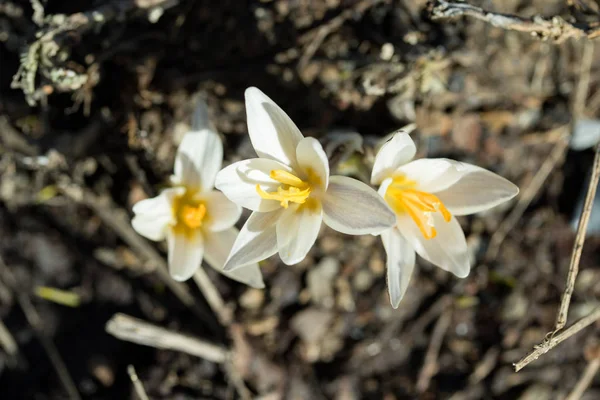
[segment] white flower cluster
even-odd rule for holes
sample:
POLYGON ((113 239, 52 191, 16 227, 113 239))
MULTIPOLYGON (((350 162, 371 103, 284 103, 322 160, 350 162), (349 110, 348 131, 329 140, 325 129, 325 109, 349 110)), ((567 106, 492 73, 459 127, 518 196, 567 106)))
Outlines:
POLYGON ((417 150, 408 133, 398 132, 381 149, 376 157, 370 183, 380 185, 379 194, 367 184, 345 176, 330 176, 328 159, 320 143, 314 138, 305 138, 285 112, 259 89, 252 87, 245 92, 249 136, 258 158, 240 161, 222 169, 223 146, 218 135, 205 118, 199 118, 183 139, 176 156, 172 186, 154 198, 141 201, 134 206, 133 226, 141 235, 156 241, 166 238, 168 242, 170 274, 178 281, 188 280, 205 259, 209 265, 230 278, 257 288, 265 287, 257 263, 277 253, 285 264, 295 264, 303 260, 316 241, 322 222, 338 232, 354 235, 372 234, 381 236, 387 255, 387 282, 392 307, 396 308, 405 293, 415 262, 415 254, 460 277, 467 277, 470 267, 465 235, 454 216, 470 214, 489 209, 516 196, 519 189, 506 179, 476 166, 446 159, 422 159, 411 161, 417 150), (242 207, 253 211, 239 233, 234 226, 241 214, 242 207))

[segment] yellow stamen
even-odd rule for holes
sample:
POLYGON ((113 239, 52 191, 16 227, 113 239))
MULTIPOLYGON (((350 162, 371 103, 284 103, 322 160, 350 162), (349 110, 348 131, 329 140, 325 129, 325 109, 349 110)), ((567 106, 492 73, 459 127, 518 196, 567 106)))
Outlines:
POLYGON ((276 192, 266 192, 257 183, 256 188, 257 193, 264 199, 275 200, 280 201, 280 205, 285 208, 288 208, 290 202, 301 204, 305 203, 311 192, 311 187, 310 185, 291 173, 283 170, 272 170, 270 173, 270 177, 274 180, 281 183, 276 192))
POLYGON ((182 195, 174 199, 172 206, 172 211, 175 218, 176 222, 173 228, 175 231, 190 237, 196 233, 198 229, 202 227, 208 217, 206 205, 201 201, 196 198, 197 191, 186 188, 186 192, 182 195))
POLYGON ((192 229, 196 229, 202 226, 203 220, 206 214, 206 206, 201 203, 196 206, 191 205, 187 204, 182 207, 180 214, 181 219, 184 224, 188 227, 192 229))
POLYGON ((306 187, 309 185, 291 173, 283 170, 272 170, 270 173, 270 177, 275 180, 283 184, 295 187, 302 188, 306 187))
POLYGON ((392 209, 398 214, 408 214, 418 226, 421 232, 426 239, 431 239, 437 236, 437 232, 434 226, 431 213, 440 212, 447 223, 451 220, 451 214, 439 199, 438 197, 430 193, 420 191, 415 189, 417 183, 408 179, 404 175, 400 175, 393 178, 392 182, 386 190, 385 199, 392 209))

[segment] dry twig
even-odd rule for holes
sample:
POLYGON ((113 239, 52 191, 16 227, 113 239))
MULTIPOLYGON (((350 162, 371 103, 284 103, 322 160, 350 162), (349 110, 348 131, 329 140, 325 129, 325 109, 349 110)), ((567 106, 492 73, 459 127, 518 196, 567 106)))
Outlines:
POLYGON ((600 319, 600 306, 591 313, 572 324, 571 326, 562 332, 554 336, 550 335, 550 337, 540 344, 535 346, 533 351, 516 363, 513 364, 516 372, 518 372, 530 363, 536 360, 540 357, 559 344, 593 323, 600 319))
MULTIPOLYGON (((565 290, 563 294, 555 325, 554 330, 547 335, 547 339, 532 352, 515 365, 515 370, 518 371, 528 364, 547 352, 559 342, 553 342, 560 337, 564 340, 571 335, 564 335, 588 317, 595 315, 593 313, 578 322, 561 334, 555 337, 556 333, 563 329, 567 321, 570 303, 579 270, 580 259, 586 237, 587 229, 600 176, 600 143, 596 146, 592 172, 587 193, 581 213, 573 246, 565 290)), ((585 44, 582 60, 582 71, 577 90, 573 102, 573 113, 577 116, 582 116, 585 108, 585 101, 587 97, 591 66, 593 61, 593 44, 585 44)), ((573 330, 573 334, 587 325, 583 325, 582 328, 573 330)), ((591 320, 588 324, 596 320, 596 318, 591 320)))
POLYGON ((434 328, 428 349, 426 353, 423 367, 420 372, 416 387, 419 393, 424 393, 429 386, 432 377, 437 373, 439 366, 437 361, 443 340, 452 320, 452 308, 447 308, 438 320, 434 328))
POLYGON ((566 324, 571 297, 575 286, 575 283, 579 269, 579 264, 583 247, 586 237, 587 228, 591 214, 594 200, 600 176, 600 144, 596 146, 594 162, 592 169, 592 174, 579 222, 575 240, 573 247, 565 291, 564 291, 560 306, 559 313, 558 313, 554 332, 561 330, 566 324))
POLYGON ((476 385, 487 377, 498 364, 498 359, 500 355, 500 347, 493 347, 486 352, 482 358, 475 367, 469 378, 468 382, 471 387, 476 385))
POLYGON ((499 28, 528 33, 543 40, 552 40, 557 43, 562 42, 570 38, 585 38, 594 39, 600 36, 600 23, 569 22, 559 16, 547 17, 543 17, 538 15, 531 18, 524 18, 513 15, 492 12, 466 3, 456 2, 451 2, 443 0, 435 0, 430 3, 429 8, 429 12, 432 19, 436 20, 468 16, 481 20, 499 28))
POLYGON ((573 114, 575 118, 583 118, 585 113, 586 101, 588 96, 591 77, 591 70, 593 62, 594 48, 595 44, 591 42, 586 42, 583 46, 583 54, 582 54, 580 74, 576 90, 575 89, 572 105, 573 114))
MULTIPOLYGON (((224 364, 224 369, 231 382, 242 399, 246 400, 252 398, 251 393, 246 387, 242 378, 231 361, 232 359, 231 351, 221 346, 210 343, 203 340, 167 330, 136 318, 118 312, 106 324, 106 332, 122 340, 157 348, 179 351, 217 363, 224 364)), ((136 392, 139 392, 136 385, 136 392)))
MULTIPOLYGON (((352 357, 349 363, 349 367, 347 373, 356 375, 363 378, 375 374, 386 372, 408 358, 408 353, 395 348, 393 344, 393 339, 398 337, 398 332, 405 318, 397 318, 392 320, 378 335, 376 339, 366 345, 352 357), (374 355, 370 349, 373 346, 379 349, 374 355)), ((450 307, 453 301, 452 295, 447 294, 438 298, 425 312, 421 314, 411 323, 410 327, 400 337, 403 347, 407 349, 414 345, 416 341, 423 337, 425 329, 436 320, 441 318, 442 313, 450 307)))
POLYGON ((52 340, 44 331, 42 319, 32 303, 27 291, 20 289, 16 279, 0 256, 0 275, 15 296, 29 324, 32 328, 41 344, 55 370, 60 381, 67 393, 69 399, 74 400, 80 400, 81 397, 73 380, 66 367, 65 363, 52 340))
POLYGON ((119 313, 113 316, 106 324, 106 332, 122 340, 128 341, 157 348, 179 351, 217 363, 223 364, 228 359, 228 351, 223 347, 195 338, 167 330, 133 317, 119 313))
POLYGON ((9 368, 14 368, 17 363, 17 358, 19 354, 18 346, 14 338, 2 320, 0 320, 0 345, 4 350, 8 356, 6 359, 9 368))
POLYGON ((195 273, 193 277, 194 280, 212 309, 216 314, 219 320, 224 326, 228 326, 231 324, 233 316, 232 311, 225 303, 222 297, 206 273, 202 265, 195 273))
POLYGON ((147 395, 142 383, 139 379, 133 365, 128 365, 127 369, 128 375, 129 375, 131 380, 134 387, 134 389, 139 400, 149 400, 149 397, 147 395))
POLYGON ((590 385, 594 377, 600 368, 600 358, 596 357, 589 362, 583 374, 572 391, 565 400, 579 400, 590 385))
POLYGON ((303 70, 319 48, 327 36, 339 28, 349 19, 358 14, 363 14, 365 11, 379 3, 390 0, 362 0, 357 3, 351 8, 347 8, 338 15, 326 23, 304 34, 299 40, 300 43, 305 43, 305 47, 302 55, 298 63, 298 70, 303 70))
MULTIPOLYGON (((107 204, 87 188, 83 188, 70 183, 69 177, 64 177, 64 181, 58 184, 59 188, 66 196, 79 203, 84 204, 93 210, 112 230, 135 251, 155 266, 157 274, 163 282, 179 299, 185 305, 194 310, 195 301, 185 285, 175 281, 169 276, 167 264, 163 257, 145 239, 138 235, 132 227, 129 219, 124 211, 119 209, 113 204, 107 204)), ((227 309, 217 289, 207 276, 201 266, 194 278, 204 296, 221 323, 227 326, 231 321, 231 313, 227 309)))
POLYGON ((58 184, 59 189, 68 197, 77 203, 81 203, 92 209, 104 223, 114 231, 125 242, 133 249, 156 267, 156 271, 159 277, 163 282, 179 299, 185 305, 190 307, 194 304, 195 300, 184 285, 173 281, 168 272, 168 267, 162 256, 144 239, 137 234, 133 229, 124 211, 117 209, 115 205, 105 203, 92 192, 85 188, 69 183, 70 179, 65 176, 65 181, 58 184))

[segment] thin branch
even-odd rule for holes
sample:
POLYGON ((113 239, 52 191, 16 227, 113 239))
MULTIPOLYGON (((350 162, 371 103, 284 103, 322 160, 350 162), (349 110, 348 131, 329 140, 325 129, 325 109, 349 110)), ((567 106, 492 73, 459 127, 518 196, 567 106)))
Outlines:
POLYGON ((497 365, 499 356, 501 351, 499 347, 493 347, 486 352, 482 358, 475 367, 468 380, 469 386, 473 387, 485 379, 494 369, 497 365))
POLYGON ((586 237, 587 228, 592 210, 595 196, 600 176, 600 144, 596 146, 594 162, 592 169, 592 174, 588 188, 584 204, 579 220, 575 241, 573 247, 567 280, 566 288, 563 294, 555 326, 555 332, 563 328, 566 324, 571 297, 573 293, 577 276, 579 269, 579 264, 583 247, 586 237))
MULTIPOLYGON (((586 318, 581 320, 566 331, 559 335, 555 336, 566 325, 571 298, 574 291, 576 280, 579 270, 579 265, 595 197, 596 191, 600 177, 600 143, 595 148, 595 155, 592 169, 592 173, 583 207, 580 216, 575 239, 573 246, 565 290, 562 297, 555 325, 554 330, 547 335, 547 339, 531 353, 514 366, 517 372, 529 363, 545 353, 561 341, 551 344, 560 337, 565 339, 571 335, 564 335, 586 318)), ((573 101, 573 114, 578 117, 582 117, 584 112, 590 77, 590 71, 593 60, 593 46, 590 42, 584 46, 581 68, 581 74, 576 92, 573 101)), ((575 333, 579 330, 574 330, 571 334, 575 333)), ((592 319, 590 323, 596 320, 592 319)))
POLYGON ((572 391, 565 400, 579 400, 590 385, 594 377, 600 368, 600 358, 593 358, 588 364, 583 374, 572 391))
POLYGON ((388 0, 363 0, 358 2, 353 6, 344 10, 338 15, 329 21, 310 31, 303 35, 299 40, 300 43, 305 43, 305 47, 302 55, 298 63, 298 70, 303 70, 327 37, 333 32, 338 29, 349 19, 364 13, 370 8, 384 1, 390 1, 388 0))
MULTIPOLYGON (((92 209, 105 224, 109 227, 125 242, 135 251, 155 266, 157 274, 162 281, 179 299, 186 306, 191 307, 195 301, 185 286, 174 281, 169 275, 167 265, 162 256, 144 239, 137 234, 133 229, 129 220, 123 210, 118 209, 115 205, 104 202, 97 196, 89 190, 70 183, 61 182, 57 185, 63 193, 77 203, 81 203, 92 209)), ((70 181, 70 178, 66 177, 64 179, 70 181)))
POLYGON ((577 118, 583 118, 584 116, 591 78, 591 70, 593 62, 594 49, 595 43, 587 41, 583 46, 583 52, 581 62, 580 76, 577 85, 574 96, 572 108, 574 117, 577 118))
POLYGON ((4 350, 8 356, 6 359, 9 368, 14 368, 17 364, 17 359, 19 355, 19 349, 17 344, 14 338, 2 320, 0 318, 0 345, 4 350))
POLYGON ((223 347, 192 337, 167 330, 136 318, 120 313, 116 313, 105 325, 106 332, 122 340, 133 342, 139 344, 157 348, 179 351, 217 363, 223 364, 228 359, 228 351, 223 347))
MULTIPOLYGON (((235 368, 231 351, 221 346, 196 338, 173 332, 125 314, 117 313, 107 322, 105 328, 106 332, 122 340, 157 348, 183 352, 215 363, 222 364, 229 379, 242 399, 247 400, 252 398, 251 393, 244 383, 243 379, 235 368)), ((128 366, 128 372, 140 400, 146 400, 145 393, 132 365, 128 366)))
POLYGON ((228 326, 231 324, 233 316, 232 310, 228 308, 219 292, 210 279, 202 266, 195 272, 193 278, 194 280, 210 306, 217 316, 219 320, 224 326, 228 326))
MULTIPOLYGON (((175 281, 169 276, 167 264, 163 257, 145 239, 138 235, 132 227, 130 221, 125 212, 113 204, 108 204, 102 200, 90 190, 70 183, 61 182, 57 186, 66 196, 79 203, 84 204, 93 210, 107 226, 111 228, 115 233, 135 251, 155 266, 158 276, 162 281, 179 299, 185 305, 194 309, 195 301, 185 285, 175 281)), ((197 273, 204 276, 199 280, 195 277, 196 282, 204 296, 222 324, 226 326, 231 322, 231 313, 227 314, 224 302, 219 293, 204 271, 200 271, 201 267, 197 273)), ((64 181, 69 181, 69 177, 64 177, 64 181)))
POLYGON ((570 327, 558 334, 550 337, 540 344, 535 346, 533 351, 516 363, 513 364, 516 372, 518 372, 530 363, 534 361, 565 340, 569 338, 596 321, 600 319, 600 306, 591 313, 572 324, 570 327))
POLYGON ((431 379, 437 372, 439 367, 438 362, 438 358, 444 337, 452 321, 452 308, 448 308, 441 316, 434 327, 429 346, 426 353, 423 367, 419 375, 416 387, 419 393, 424 393, 429 386, 431 379))
POLYGON ((525 18, 513 15, 492 12, 466 3, 455 2, 451 2, 443 0, 436 0, 429 3, 429 11, 430 15, 433 20, 438 20, 468 16, 485 22, 499 28, 527 33, 543 40, 552 40, 557 43, 562 42, 570 38, 585 38, 594 39, 600 36, 600 23, 569 22, 559 16, 545 17, 538 15, 531 18, 525 18))
POLYGON ((69 399, 74 400, 81 400, 81 397, 73 380, 58 350, 49 336, 45 333, 40 315, 35 308, 27 292, 18 287, 19 286, 16 279, 10 270, 0 257, 0 273, 3 279, 15 296, 29 324, 32 328, 41 344, 56 372, 59 379, 67 394, 69 399))
POLYGON ((147 395, 142 383, 139 379, 133 365, 128 365, 127 370, 129 376, 132 383, 134 387, 134 389, 139 400, 149 400, 149 399, 148 395, 147 395))
POLYGON ((229 380, 235 389, 242 400, 250 400, 253 398, 252 393, 246 386, 244 380, 240 374, 236 369, 235 363, 232 360, 231 356, 225 364, 225 370, 229 380))

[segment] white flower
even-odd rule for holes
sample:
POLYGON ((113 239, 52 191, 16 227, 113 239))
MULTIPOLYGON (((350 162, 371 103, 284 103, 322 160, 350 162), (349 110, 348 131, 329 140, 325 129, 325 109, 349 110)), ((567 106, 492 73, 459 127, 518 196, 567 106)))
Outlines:
POLYGON ((428 261, 462 278, 467 276, 470 269, 467 245, 463 231, 454 216, 468 215, 489 209, 511 199, 519 193, 518 187, 507 180, 491 172, 473 165, 446 159, 422 159, 411 161, 416 152, 415 144, 407 133, 398 132, 381 148, 376 157, 372 173, 371 184, 381 184, 379 192, 396 214, 397 226, 380 234, 387 254, 387 275, 388 289, 392 306, 397 308, 407 288, 415 263, 415 252, 428 261))
POLYGON ((230 278, 257 288, 264 288, 261 271, 256 263, 232 272, 223 272, 224 264, 239 231, 234 226, 241 214, 241 208, 232 202, 220 192, 213 190, 216 175, 222 165, 223 149, 222 143, 217 133, 208 126, 204 105, 202 102, 195 115, 192 130, 184 135, 175 159, 174 175, 171 179, 173 187, 162 191, 159 196, 136 203, 133 208, 134 216, 131 224, 139 234, 155 241, 168 240, 168 256, 170 274, 175 280, 182 281, 189 279, 205 259, 209 265, 230 278))
POLYGON ((393 226, 395 220, 394 215, 377 193, 367 185, 354 179, 342 176, 329 176, 329 166, 327 157, 320 143, 314 138, 305 138, 284 111, 258 89, 251 87, 245 92, 249 134, 253 146, 259 157, 234 163, 218 173, 215 186, 237 204, 254 211, 241 230, 225 266, 226 271, 243 265, 265 259, 278 252, 284 263, 290 265, 302 261, 316 240, 322 221, 330 227, 342 233, 353 234, 379 233, 393 226))

